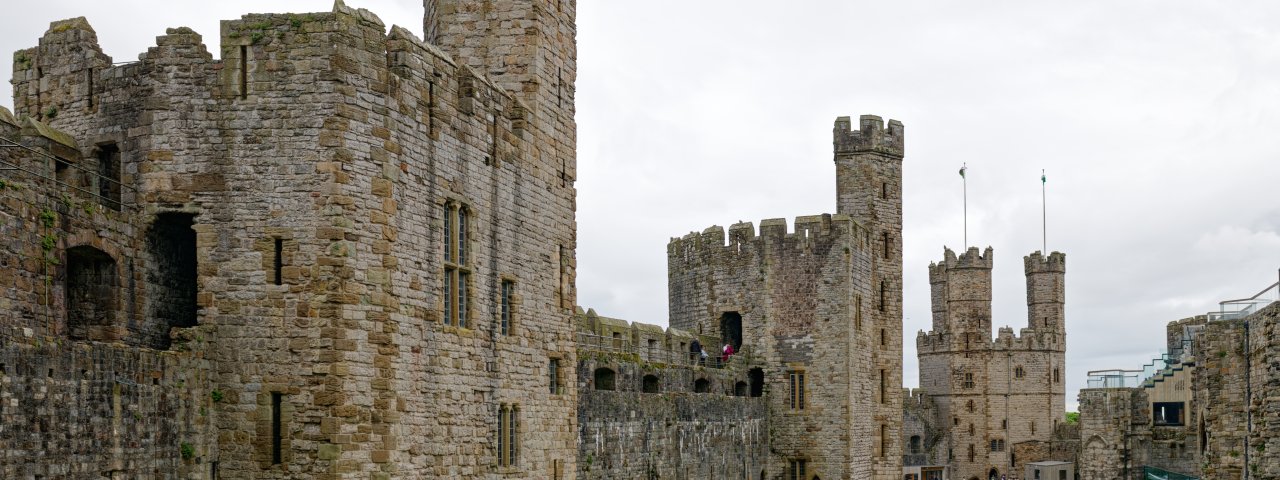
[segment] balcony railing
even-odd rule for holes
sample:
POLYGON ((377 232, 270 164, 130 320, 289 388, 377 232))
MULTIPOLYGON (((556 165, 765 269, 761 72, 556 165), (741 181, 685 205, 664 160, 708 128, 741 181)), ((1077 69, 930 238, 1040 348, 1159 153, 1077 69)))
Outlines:
POLYGON ((1088 372, 1087 388, 1135 388, 1141 385, 1141 376, 1144 372, 1141 370, 1124 370, 1116 369, 1114 370, 1108 370, 1092 371, 1088 372))

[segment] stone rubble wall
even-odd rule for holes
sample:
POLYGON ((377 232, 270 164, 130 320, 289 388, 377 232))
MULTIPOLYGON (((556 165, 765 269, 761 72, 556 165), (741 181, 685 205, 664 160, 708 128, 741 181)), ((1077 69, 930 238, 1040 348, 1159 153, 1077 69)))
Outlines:
POLYGON ((177 478, 207 474, 217 466, 208 461, 217 457, 217 440, 212 413, 215 407, 209 363, 205 358, 207 331, 199 328, 175 329, 145 313, 149 265, 141 255, 141 217, 133 207, 117 211, 97 196, 96 159, 81 156, 77 146, 58 143, 71 137, 44 125, 19 120, 0 107, 0 136, 29 148, 0 148, 0 219, 0 442, 0 478, 119 478, 142 475, 157 478, 177 478), (92 307, 90 323, 81 325, 72 319, 89 307, 69 303, 69 272, 79 260, 68 252, 89 249, 111 260, 113 268, 74 282, 109 301, 92 307), (54 167, 54 151, 70 165, 59 170, 54 167))
MULTIPOLYGON (((561 359, 565 375, 574 376, 573 330, 575 129, 572 116, 573 11, 516 1, 492 12, 520 12, 504 28, 527 33, 525 22, 556 26, 536 48, 556 51, 560 64, 538 61, 539 72, 519 77, 533 83, 558 66, 559 98, 503 90, 505 72, 473 70, 400 28, 387 29, 374 14, 337 3, 331 12, 250 15, 223 23, 221 59, 214 59, 191 29, 171 28, 138 62, 112 66, 84 18, 54 23, 36 48, 21 51, 14 66, 17 115, 40 118, 79 141, 85 158, 98 145, 113 142, 121 149, 121 181, 132 189, 123 200, 142 215, 125 237, 137 243, 154 217, 171 212, 194 215, 198 252, 198 318, 206 346, 208 388, 226 396, 207 412, 218 432, 196 448, 206 465, 216 461, 222 478, 313 478, 478 477, 498 472, 494 454, 498 405, 519 404, 525 433, 518 468, 504 469, 503 475, 544 479, 554 470, 575 471, 576 390, 548 394, 549 360, 561 359), (471 322, 465 329, 442 324, 442 229, 444 205, 451 200, 471 211, 471 322), (283 394, 284 462, 273 465, 269 424, 272 393, 283 394), (499 283, 503 280, 515 282, 514 327, 510 335, 497 335, 499 283), (272 282, 275 240, 283 245, 282 285, 272 282)), ((138 317, 150 322, 147 303, 164 300, 139 292, 138 317)), ((151 249, 140 247, 127 255, 141 265, 154 263, 151 249)), ((15 309, 36 312, 35 296, 14 296, 15 309)), ((450 34, 484 38, 482 21, 450 34)), ((158 281, 139 275, 136 291, 156 293, 158 281)), ((20 248, 41 245, 29 237, 20 248)))
MULTIPOLYGON (((790 460, 806 460, 809 471, 823 478, 870 478, 872 458, 877 455, 880 435, 874 420, 874 406, 881 401, 879 371, 872 366, 870 352, 879 347, 870 314, 874 304, 869 285, 870 254, 864 228, 843 215, 797 217, 794 233, 787 233, 786 223, 779 219, 764 220, 758 236, 750 223, 734 224, 727 235, 717 226, 670 242, 668 246, 671 325, 681 330, 719 335, 718 321, 723 312, 738 312, 742 318, 743 344, 764 367, 765 388, 771 424, 768 474, 781 475, 790 460), (789 375, 793 370, 806 372, 806 409, 792 409, 788 403, 789 375)), ((888 441, 895 445, 902 413, 899 406, 888 441)), ((886 391, 896 396, 900 387, 886 374, 886 391)))
POLYGON ((747 381, 748 365, 736 365, 725 369, 681 366, 638 361, 632 356, 580 350, 577 383, 579 401, 577 418, 579 429, 577 477, 585 479, 693 478, 759 478, 769 465, 770 429, 767 401, 764 397, 735 396, 735 384, 747 381), (608 368, 616 372, 615 391, 595 390, 593 374, 597 368, 608 368), (642 380, 647 374, 659 377, 659 393, 642 392, 642 380), (694 393, 694 381, 700 379, 709 381, 710 392, 694 393))

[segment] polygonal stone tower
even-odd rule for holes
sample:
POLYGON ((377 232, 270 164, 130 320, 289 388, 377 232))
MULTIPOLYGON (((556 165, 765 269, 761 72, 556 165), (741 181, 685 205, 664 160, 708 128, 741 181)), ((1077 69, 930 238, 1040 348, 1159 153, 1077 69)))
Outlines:
POLYGON ((900 122, 890 119, 887 128, 881 118, 873 115, 864 115, 859 118, 859 130, 853 130, 849 117, 840 117, 836 120, 833 136, 835 161, 837 169, 837 212, 848 215, 867 228, 868 244, 872 246, 870 284, 872 295, 868 311, 873 339, 872 360, 876 381, 894 387, 881 389, 886 393, 874 403, 874 433, 877 454, 873 462, 874 478, 895 479, 901 476, 901 453, 900 432, 902 409, 901 377, 902 365, 902 202, 901 193, 904 146, 904 129, 900 122))

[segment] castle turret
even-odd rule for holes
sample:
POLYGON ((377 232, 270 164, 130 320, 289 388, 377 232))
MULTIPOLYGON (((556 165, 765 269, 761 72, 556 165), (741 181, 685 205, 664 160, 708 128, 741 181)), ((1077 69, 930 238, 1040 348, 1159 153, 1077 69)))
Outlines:
POLYGON ((934 263, 929 264, 929 278, 931 293, 932 319, 932 331, 940 333, 946 331, 947 321, 947 271, 945 263, 940 264, 934 263))
POLYGON ((993 249, 989 247, 980 255, 977 247, 969 247, 967 251, 957 257, 955 253, 948 248, 944 252, 947 275, 947 309, 949 317, 949 331, 963 335, 955 338, 960 342, 985 342, 990 340, 992 331, 991 306, 991 272, 993 265, 993 249))
MULTIPOLYGON (((889 120, 887 127, 879 116, 863 115, 859 119, 859 130, 853 130, 850 117, 836 118, 833 131, 834 158, 837 170, 837 212, 846 214, 868 228, 866 241, 872 248, 871 289, 871 334, 874 338, 873 363, 888 384, 901 385, 902 327, 902 207, 901 196, 902 163, 904 152, 904 129, 901 121, 889 120)), ((893 389, 876 406, 875 417, 880 426, 876 431, 884 438, 878 439, 879 448, 873 462, 874 478, 899 478, 901 474, 901 446, 898 440, 902 407, 901 391, 893 389)))
POLYGON ((1045 257, 1040 250, 1024 257, 1027 291, 1028 317, 1028 327, 1058 333, 1064 332, 1064 310, 1065 298, 1064 287, 1065 265, 1065 253, 1054 252, 1045 257))
MULTIPOLYGON (((18 117, 29 116, 61 128, 69 127, 59 117, 67 118, 66 113, 81 114, 95 110, 98 101, 96 94, 101 91, 100 73, 113 64, 111 58, 103 53, 98 44, 96 33, 83 16, 53 22, 40 40, 39 46, 15 52, 13 75, 15 113, 18 117)), ((78 129, 71 129, 70 133, 79 135, 78 129)))

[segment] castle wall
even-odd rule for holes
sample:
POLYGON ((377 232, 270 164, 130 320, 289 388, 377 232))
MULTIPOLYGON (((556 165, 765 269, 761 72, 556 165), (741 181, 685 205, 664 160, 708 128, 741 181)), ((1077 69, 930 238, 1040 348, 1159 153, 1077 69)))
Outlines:
POLYGON ((1150 410, 1145 390, 1141 388, 1082 389, 1079 397, 1080 413, 1081 463, 1077 470, 1082 480, 1127 479, 1142 479, 1142 467, 1146 462, 1145 453, 1150 440, 1149 430, 1142 428, 1149 424, 1150 410))
MULTIPOLYGON (((869 360, 877 336, 869 319, 868 284, 870 262, 863 228, 842 215, 796 218, 795 233, 788 233, 782 220, 764 220, 757 237, 750 223, 731 226, 727 242, 719 226, 672 241, 668 246, 671 326, 691 331, 718 332, 718 320, 725 311, 741 314, 743 342, 763 364, 771 428, 771 455, 767 462, 769 475, 781 475, 791 461, 805 461, 808 472, 824 477, 866 478, 871 475, 871 459, 878 451, 873 405, 881 400, 879 374, 869 360), (805 408, 792 408, 789 397, 791 372, 805 373, 805 408)), ((885 391, 899 389, 886 374, 885 391)), ((902 420, 899 409, 894 425, 902 420)))
POLYGON ((694 367, 638 361, 621 354, 580 351, 577 384, 579 392, 578 419, 579 433, 577 474, 579 478, 609 479, 662 478, 757 478, 765 470, 769 456, 770 432, 765 397, 735 396, 735 384, 747 381, 745 366, 725 369, 694 367), (596 368, 608 368, 616 372, 616 390, 596 391, 592 376, 596 368), (644 393, 642 383, 645 375, 658 376, 660 385, 656 393, 644 393), (710 381, 710 392, 694 392, 694 382, 699 379, 710 381))
MULTIPOLYGON (((111 67, 84 19, 55 23, 36 49, 24 50, 14 69, 17 114, 41 117, 86 145, 113 143, 120 149, 126 206, 146 213, 128 235, 141 240, 153 220, 176 213, 193 217, 198 268, 196 320, 206 332, 209 388, 225 393, 225 400, 210 407, 211 422, 224 434, 200 455, 218 464, 224 477, 380 478, 406 476, 546 476, 554 469, 574 471, 576 390, 547 393, 549 360, 562 359, 566 375, 574 375, 572 330, 574 225, 572 94, 562 95, 555 108, 531 109, 475 71, 397 27, 388 35, 377 16, 338 4, 332 13, 252 15, 222 23, 222 60, 214 60, 190 29, 172 29, 135 63, 111 67), (466 236, 472 260, 456 268, 466 270, 467 326, 446 325, 444 301, 443 221, 447 209, 461 204, 469 212, 466 236), (522 446, 513 466, 496 466, 497 417, 501 405, 519 405, 522 446), (271 420, 277 395, 282 401, 283 459, 272 459, 271 420), (512 330, 498 334, 502 282, 511 282, 512 330), (280 282, 273 281, 277 254, 281 261, 280 282)), ((560 43, 562 77, 573 79, 572 1, 556 14, 557 33, 542 46, 560 43)), ((165 278, 138 275, 138 316, 145 322, 158 315, 165 278)), ((531 22, 546 6, 512 2, 531 22)), ((159 264, 151 248, 137 253, 139 264, 159 264)), ((22 297, 19 309, 36 310, 22 297)))
POLYGON ((0 367, 0 452, 0 478, 111 478, 128 473, 166 478, 205 473, 217 466, 201 462, 216 454, 208 362, 203 359, 205 330, 175 328, 172 342, 169 326, 143 314, 139 307, 148 292, 144 280, 151 270, 142 253, 146 245, 135 234, 143 223, 135 209, 113 210, 111 201, 97 196, 97 161, 84 155, 68 135, 32 121, 19 122, 6 110, 0 107, 0 137, 26 147, 0 148, 0 224, 0 367))
POLYGON ((1195 406, 1202 416, 1203 479, 1240 478, 1246 468, 1255 478, 1270 478, 1280 472, 1280 463, 1271 452, 1280 447, 1277 441, 1277 424, 1280 420, 1280 403, 1275 400, 1280 379, 1280 371, 1272 364, 1280 351, 1280 343, 1277 339, 1277 324, 1280 317, 1280 304, 1273 304, 1242 319, 1210 322, 1195 343, 1195 357, 1203 366, 1197 368, 1193 379, 1195 406))

